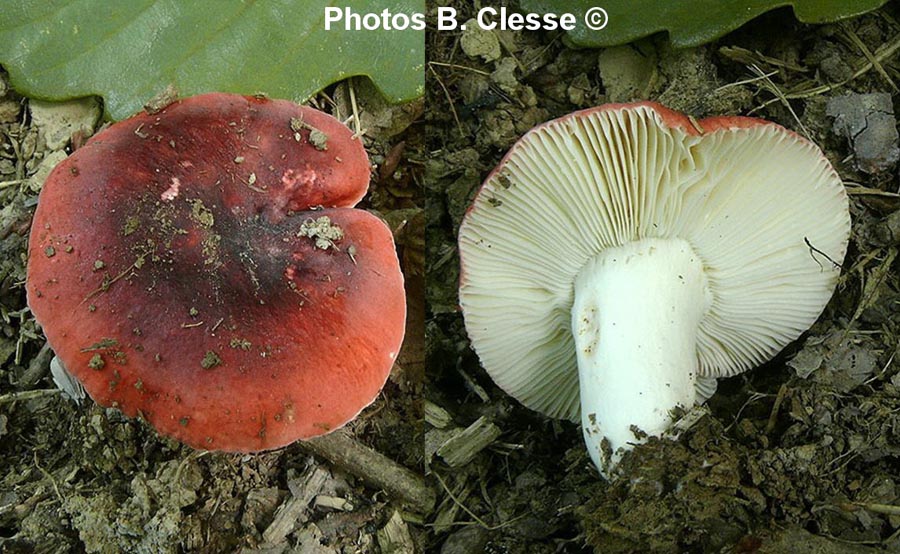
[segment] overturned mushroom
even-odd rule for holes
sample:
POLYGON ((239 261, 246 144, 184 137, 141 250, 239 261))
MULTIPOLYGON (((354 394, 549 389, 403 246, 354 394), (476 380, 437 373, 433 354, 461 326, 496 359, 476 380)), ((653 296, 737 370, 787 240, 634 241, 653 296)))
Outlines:
POLYGON ((588 109, 539 126, 521 139, 488 177, 461 226, 459 240, 462 269, 460 299, 469 336, 486 370, 503 389, 527 406, 551 416, 579 420, 594 464, 607 476, 623 452, 649 435, 658 436, 670 426, 674 413, 703 401, 715 390, 715 378, 734 375, 767 360, 812 324, 831 296, 847 246, 850 224, 847 198, 840 179, 816 146, 778 125, 744 117, 723 117, 694 122, 655 103, 588 109))
POLYGON ((403 281, 389 228, 377 218, 353 207, 367 191, 370 167, 363 147, 340 122, 323 113, 285 101, 216 93, 180 100, 152 114, 145 112, 107 128, 57 167, 42 190, 30 237, 27 284, 28 302, 54 351, 98 403, 143 417, 157 429, 196 448, 233 451, 264 451, 332 431, 350 420, 375 399, 387 377, 403 338, 405 313, 403 281))

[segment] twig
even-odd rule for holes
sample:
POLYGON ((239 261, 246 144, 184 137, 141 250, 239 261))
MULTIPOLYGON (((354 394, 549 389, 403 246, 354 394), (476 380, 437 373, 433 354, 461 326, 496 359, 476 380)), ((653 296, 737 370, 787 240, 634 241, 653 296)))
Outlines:
POLYGON ((780 387, 768 419, 765 430, 765 435, 770 435, 774 429, 777 422, 777 417, 787 391, 788 390, 787 383, 783 383, 780 387))
POLYGON ((500 436, 501 431, 487 416, 483 416, 464 429, 458 429, 453 436, 443 443, 437 450, 437 454, 451 467, 458 467, 467 464, 480 452, 494 442, 496 438, 500 436))
POLYGON ((755 64, 752 64, 748 67, 755 73, 762 78, 762 80, 771 93, 775 95, 788 110, 797 123, 800 130, 806 138, 811 140, 811 137, 808 131, 794 110, 783 91, 755 64))
MULTIPOLYGON (((822 85, 808 89, 784 94, 784 98, 789 99, 801 99, 828 93, 841 87, 853 81, 872 69, 874 66, 872 62, 868 62, 864 64, 849 78, 834 84, 822 85)), ((874 53, 874 61, 882 62, 895 54, 900 48, 900 33, 891 42, 884 45, 874 53)), ((754 109, 750 111, 751 114, 764 108, 773 103, 782 100, 778 98, 773 98, 762 103, 754 109)))
POLYGON ((879 61, 862 41, 859 37, 845 22, 839 23, 846 35, 854 45, 861 51, 864 56, 872 65, 881 76, 885 79, 892 89, 894 93, 900 92, 896 85, 887 73, 879 61))
POLYGON ((900 515, 900 506, 876 503, 849 502, 838 505, 842 510, 853 512, 859 509, 864 509, 871 512, 886 515, 900 515))
POLYGON ((223 323, 224 319, 224 317, 221 317, 215 324, 212 328, 211 327, 210 333, 215 333, 216 329, 223 323))
POLYGON ((513 518, 498 525, 490 526, 469 509, 453 494, 445 482, 437 472, 433 472, 433 474, 437 479, 444 490, 454 503, 458 506, 477 522, 481 527, 488 531, 492 531, 501 529, 523 518, 527 515, 527 512, 513 518))
POLYGON ((877 437, 873 437, 868 439, 861 445, 857 447, 851 447, 845 452, 839 455, 830 461, 827 466, 834 466, 823 474, 825 476, 829 476, 842 470, 866 448, 870 446, 874 442, 877 437), (839 465, 835 465, 842 460, 843 460, 839 465))
POLYGON ((487 530, 493 530, 494 528, 490 526, 461 502, 452 492, 443 479, 437 472, 433 472, 433 474, 439 482, 444 490, 451 500, 471 517, 482 527, 487 530))
POLYGON ((402 498, 411 508, 420 513, 430 513, 436 502, 434 491, 427 485, 423 477, 370 448, 359 443, 345 432, 340 430, 329 434, 297 443, 303 448, 327 460, 335 466, 358 477, 371 486, 383 489, 392 495, 402 498))
POLYGON ((450 109, 457 126, 460 136, 465 136, 464 132, 453 102, 452 97, 437 72, 432 65, 429 64, 429 68, 434 75, 437 82, 443 91, 445 95, 450 109))
POLYGON ((724 428, 726 432, 730 430, 739 420, 742 415, 743 411, 752 403, 765 398, 772 396, 771 394, 756 392, 751 391, 751 394, 737 412, 732 421, 729 425, 724 428))
POLYGON ((843 269, 843 266, 830 257, 829 255, 817 248, 813 246, 807 237, 804 237, 804 242, 808 247, 810 251, 810 255, 820 266, 824 271, 824 268, 820 262, 811 254, 818 253, 824 257, 833 264, 834 268, 839 269, 843 269))
POLYGON ((39 390, 34 390, 8 393, 0 396, 0 405, 14 402, 34 399, 46 396, 51 396, 56 395, 62 392, 60 389, 37 389, 39 390))
POLYGON ((531 66, 552 47, 562 38, 565 33, 564 31, 560 31, 546 45, 536 52, 533 55, 531 59, 527 61, 526 66, 531 66))
POLYGON ((767 79, 780 73, 777 69, 768 73, 759 76, 725 84, 713 90, 716 93, 731 87, 754 83, 755 82, 767 79))
POLYGON ((736 62, 746 65, 753 63, 759 63, 789 70, 794 72, 803 73, 810 72, 807 67, 776 58, 764 55, 759 52, 735 46, 726 46, 719 49, 719 53, 736 62))
POLYGON ((52 348, 46 341, 37 354, 30 361, 27 369, 22 375, 18 383, 21 388, 28 388, 38 383, 46 374, 49 368, 49 364, 53 354, 52 348))
POLYGON ((863 383, 863 385, 867 385, 876 380, 882 377, 890 367, 892 364, 896 353, 892 353, 882 370, 877 374, 874 375, 863 383))
POLYGON ((364 134, 364 130, 361 129, 361 125, 354 87, 352 78, 348 82, 349 93, 354 122, 354 132, 352 136, 353 139, 359 138, 364 134))
POLYGON ((39 464, 38 459, 37 452, 34 452, 33 457, 35 467, 41 472, 44 477, 50 480, 56 495, 62 503, 64 502, 64 498, 61 494, 57 483, 55 478, 46 470, 39 464))
POLYGON ((175 475, 173 476, 172 483, 176 485, 180 484, 181 475, 185 466, 190 462, 194 460, 198 459, 209 454, 209 451, 192 451, 181 461, 176 469, 175 475))
POLYGON ((474 68, 466 66, 455 64, 440 62, 431 61, 428 62, 429 66, 434 65, 441 67, 445 67, 453 69, 460 69, 472 72, 481 75, 486 76, 490 76, 489 72, 484 71, 474 68))
POLYGON ((868 187, 853 183, 845 183, 845 189, 848 195, 855 196, 882 196, 890 198, 900 198, 900 194, 896 193, 868 187))
POLYGON ((80 305, 94 297, 108 290, 110 286, 118 281, 133 271, 139 268, 143 262, 144 256, 142 255, 132 264, 119 274, 112 279, 103 283, 102 285, 90 293, 81 301, 80 305))

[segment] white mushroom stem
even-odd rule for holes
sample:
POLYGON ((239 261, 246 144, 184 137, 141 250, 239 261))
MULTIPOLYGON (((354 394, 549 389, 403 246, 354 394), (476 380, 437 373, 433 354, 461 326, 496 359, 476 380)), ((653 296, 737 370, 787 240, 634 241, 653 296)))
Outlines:
POLYGON ((687 242, 679 239, 644 239, 606 250, 587 263, 576 278, 572 320, 579 371, 583 434, 590 454, 602 474, 608 476, 624 451, 643 441, 645 436, 659 436, 671 426, 673 408, 689 409, 695 404, 698 364, 696 345, 699 322, 711 303, 711 297, 701 261, 687 242))

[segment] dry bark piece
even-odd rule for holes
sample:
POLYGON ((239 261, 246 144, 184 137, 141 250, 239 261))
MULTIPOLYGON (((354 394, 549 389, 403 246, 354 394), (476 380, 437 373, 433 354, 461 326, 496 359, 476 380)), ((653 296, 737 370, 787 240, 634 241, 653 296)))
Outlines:
POLYGON ((324 113, 286 101, 217 93, 175 101, 154 113, 141 113, 96 135, 53 171, 42 191, 32 227, 27 284, 28 302, 55 352, 99 404, 117 407, 130 416, 141 416, 161 432, 202 450, 264 451, 332 431, 355 417, 380 392, 403 340, 405 312, 403 281, 389 228, 375 216, 352 208, 366 193, 370 168, 363 146, 344 125, 324 113), (310 128, 327 135, 327 151, 310 144, 310 128), (294 131, 291 121, 303 121, 307 128, 294 131))

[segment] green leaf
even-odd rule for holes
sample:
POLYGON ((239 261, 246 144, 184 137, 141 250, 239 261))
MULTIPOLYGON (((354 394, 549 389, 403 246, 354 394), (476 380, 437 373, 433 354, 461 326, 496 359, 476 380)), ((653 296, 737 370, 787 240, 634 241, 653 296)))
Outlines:
POLYGON ((882 6, 886 0, 639 0, 522 0, 523 11, 542 13, 573 13, 576 17, 578 27, 568 35, 576 45, 592 47, 622 44, 662 31, 668 31, 672 43, 677 47, 696 46, 717 38, 739 27, 748 21, 776 7, 792 6, 797 19, 806 23, 826 23, 861 14, 882 6), (584 13, 595 7, 602 7, 607 15, 606 26, 600 30, 592 30, 585 24, 584 13))
MULTIPOLYGON (((367 75, 388 99, 399 103, 422 95, 424 88, 424 31, 345 30, 342 24, 325 31, 325 8, 334 2, 324 0, 217 0, 212 2, 189 0, 4 0, 0 13, 0 64, 8 70, 13 87, 24 94, 51 101, 90 95, 103 96, 108 116, 119 120, 139 110, 146 101, 173 85, 180 95, 217 91, 251 94, 260 93, 302 102, 331 83, 356 75, 367 75)), ((393 14, 423 12, 422 0, 347 0, 339 4, 361 14, 379 13, 386 8, 393 14)))

